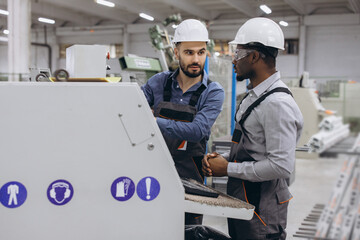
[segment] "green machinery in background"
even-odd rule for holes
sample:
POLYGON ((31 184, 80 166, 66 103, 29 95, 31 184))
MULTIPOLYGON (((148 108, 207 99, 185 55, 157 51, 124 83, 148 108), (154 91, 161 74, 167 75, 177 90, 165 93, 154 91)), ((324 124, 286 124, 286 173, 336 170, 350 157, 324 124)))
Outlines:
MULTIPOLYGON (((169 70, 173 71, 174 70, 178 67, 178 63, 175 58, 170 36, 165 28, 162 29, 159 25, 156 25, 148 29, 152 45, 159 51, 161 64, 163 68, 163 70, 169 70)), ((181 15, 179 14, 173 14, 175 15, 171 15, 165 19, 162 23, 165 27, 171 24, 175 24, 175 25, 179 24, 182 20, 181 15)))
POLYGON ((136 82, 140 85, 141 85, 145 84, 148 79, 157 73, 162 71, 162 68, 159 60, 150 58, 130 56, 124 56, 119 59, 120 64, 122 71, 122 73, 123 81, 132 82, 136 82))

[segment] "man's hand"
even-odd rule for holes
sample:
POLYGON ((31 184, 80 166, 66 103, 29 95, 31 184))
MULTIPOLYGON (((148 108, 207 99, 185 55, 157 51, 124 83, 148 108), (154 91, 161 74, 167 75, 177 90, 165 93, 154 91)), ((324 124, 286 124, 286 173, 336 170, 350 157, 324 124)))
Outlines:
POLYGON ((213 158, 217 156, 219 154, 215 152, 212 153, 209 153, 205 155, 202 161, 202 170, 204 175, 207 176, 212 176, 212 170, 210 169, 210 165, 208 161, 210 159, 208 158, 213 158))
POLYGON ((205 176, 227 176, 227 171, 228 161, 220 155, 217 153, 216 152, 209 154, 205 155, 204 159, 202 161, 202 170, 205 176))

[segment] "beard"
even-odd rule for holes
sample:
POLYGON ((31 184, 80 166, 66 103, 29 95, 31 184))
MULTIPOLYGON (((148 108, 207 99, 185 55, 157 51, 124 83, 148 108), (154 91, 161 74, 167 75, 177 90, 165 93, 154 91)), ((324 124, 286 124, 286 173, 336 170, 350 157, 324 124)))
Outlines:
MULTIPOLYGON (((236 73, 236 80, 240 82, 244 81, 244 80, 253 78, 255 75, 255 71, 253 70, 249 70, 249 71, 242 74, 240 74, 236 73)), ((236 67, 235 65, 234 67, 236 67)), ((242 72, 241 70, 240 72, 242 72)))
POLYGON ((246 79, 248 78, 244 78, 244 76, 240 75, 242 76, 236 75, 236 80, 240 82, 244 81, 246 79))
POLYGON ((185 75, 190 78, 195 78, 201 75, 203 75, 204 70, 203 67, 198 64, 194 63, 195 64, 185 65, 182 61, 180 57, 179 58, 179 62, 180 68, 185 75), (190 72, 188 69, 191 67, 195 67, 193 66, 199 67, 199 71, 195 72, 190 72))

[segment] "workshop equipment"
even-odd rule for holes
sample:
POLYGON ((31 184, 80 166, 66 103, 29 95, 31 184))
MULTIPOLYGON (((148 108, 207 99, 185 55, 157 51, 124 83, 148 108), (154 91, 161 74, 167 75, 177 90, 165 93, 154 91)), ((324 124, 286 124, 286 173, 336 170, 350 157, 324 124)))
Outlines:
POLYGON ((161 72, 162 70, 159 60, 155 59, 135 56, 130 55, 132 56, 126 56, 119 58, 120 65, 122 70, 121 73, 123 80, 123 82, 137 82, 140 86, 146 83, 149 78, 150 78, 157 73, 161 72))
POLYGON ((72 78, 106 78, 106 55, 107 53, 106 46, 102 45, 73 45, 73 46, 66 48, 66 69, 72 78))
MULTIPOLYGON (((161 28, 158 24, 148 29, 149 34, 151 41, 152 46, 154 47, 159 55, 159 58, 163 71, 174 71, 179 65, 175 57, 172 42, 171 44, 172 37, 168 33, 167 28, 161 28)), ((174 14, 167 17, 162 23, 165 27, 171 24, 178 25, 182 21, 181 14, 174 14)))
POLYGON ((29 68, 30 72, 30 78, 29 80, 33 82, 43 82, 50 81, 49 79, 52 75, 51 76, 51 72, 49 68, 29 68))
POLYGON ((130 239, 184 240, 184 212, 189 212, 242 219, 252 219, 254 206, 220 193, 218 198, 211 198, 183 193, 184 189, 164 140, 146 100, 138 85, 134 83, 95 83, 43 82, 39 83, 27 82, 15 83, 0 83, 0 109, 2 113, 0 120, 0 223, 1 227, 0 239, 12 240, 35 239, 69 240, 130 239))

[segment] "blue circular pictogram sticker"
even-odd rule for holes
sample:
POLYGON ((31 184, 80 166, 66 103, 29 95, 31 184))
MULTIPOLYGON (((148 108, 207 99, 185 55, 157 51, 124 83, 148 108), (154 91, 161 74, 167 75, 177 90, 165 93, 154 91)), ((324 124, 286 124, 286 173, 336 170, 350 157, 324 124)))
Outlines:
POLYGON ((22 205, 25 201, 27 197, 27 191, 24 185, 19 182, 13 181, 5 184, 4 184, 0 190, 0 200, 3 205, 8 208, 16 208, 22 205))
POLYGON ((126 201, 130 199, 133 195, 135 191, 135 185, 133 181, 130 178, 126 177, 122 177, 115 179, 111 186, 111 193, 114 198, 119 201, 126 201))
POLYGON ((58 206, 67 204, 72 199, 74 192, 74 190, 72 186, 68 181, 62 179, 54 181, 50 184, 47 190, 47 196, 50 202, 58 206))
POLYGON ((142 179, 141 179, 137 185, 137 193, 140 198, 145 201, 151 201, 156 198, 159 194, 160 190, 160 185, 158 181, 155 178, 151 177, 146 177, 142 179))

